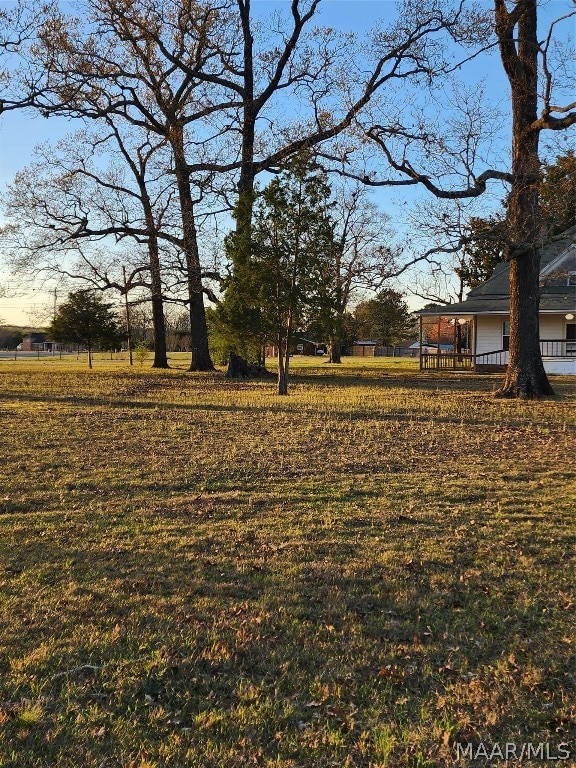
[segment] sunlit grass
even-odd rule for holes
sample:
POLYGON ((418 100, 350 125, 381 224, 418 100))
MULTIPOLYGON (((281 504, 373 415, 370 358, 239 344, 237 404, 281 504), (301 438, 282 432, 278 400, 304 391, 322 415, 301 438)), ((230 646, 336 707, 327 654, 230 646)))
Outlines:
POLYGON ((557 401, 523 403, 493 399, 498 377, 420 375, 413 360, 349 360, 340 368, 315 359, 294 358, 290 397, 277 397, 273 382, 226 381, 221 374, 187 374, 188 356, 172 356, 170 371, 156 371, 99 356, 91 372, 82 360, 0 361, 0 414, 3 434, 0 491, 0 767, 195 766, 446 766, 454 763, 456 742, 575 742, 573 555, 576 496, 573 467, 575 390, 570 379, 555 379, 557 401))

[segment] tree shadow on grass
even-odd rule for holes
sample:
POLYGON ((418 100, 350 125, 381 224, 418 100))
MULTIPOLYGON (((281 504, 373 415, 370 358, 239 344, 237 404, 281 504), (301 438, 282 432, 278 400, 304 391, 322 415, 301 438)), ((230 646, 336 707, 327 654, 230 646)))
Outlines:
MULTIPOLYGON (((568 740, 574 725, 562 704, 571 694, 569 646, 561 574, 544 566, 547 548, 528 550, 533 537, 546 533, 544 520, 513 532, 486 513, 478 526, 471 525, 468 510, 447 517, 422 506, 408 515, 333 504, 332 517, 323 520, 306 506, 307 496, 286 489, 282 505, 266 505, 238 515, 238 504, 216 503, 210 519, 191 519, 184 505, 167 514, 135 510, 132 522, 119 520, 86 536, 72 530, 35 541, 32 526, 28 545, 44 565, 28 582, 36 601, 18 638, 9 632, 7 647, 29 649, 26 663, 7 675, 5 695, 10 699, 41 694, 47 706, 44 723, 28 735, 24 752, 13 727, 7 732, 25 767, 89 752, 91 767, 111 755, 146 754, 150 760, 162 760, 161 745, 173 740, 173 765, 212 765, 219 748, 233 764, 273 760, 311 765, 353 759, 352 765, 367 766, 379 759, 374 740, 366 736, 387 723, 397 739, 390 765, 407 765, 420 754, 420 764, 448 765, 457 739, 496 743, 523 739, 556 743, 568 740), (102 724, 105 731, 95 741, 91 736, 102 724), (93 713, 78 722, 77 710, 93 713)), ((556 547, 568 546, 568 530, 557 525, 556 547)))
MULTIPOLYGON (((197 413, 208 412, 225 413, 264 414, 284 413, 299 417, 318 414, 319 409, 310 405, 294 406, 289 401, 284 405, 278 402, 262 405, 233 405, 214 403, 172 403, 141 400, 132 400, 92 397, 68 396, 52 396, 4 393, 2 399, 35 403, 52 403, 72 406, 77 409, 98 407, 128 411, 155 411, 179 413, 197 413)), ((492 427, 502 426, 502 416, 499 412, 485 418, 478 409, 455 417, 438 413, 431 402, 429 413, 423 411, 422 407, 413 412, 408 408, 391 407, 388 413, 379 412, 370 407, 363 408, 353 407, 341 409, 332 408, 325 414, 345 422, 366 420, 414 423, 427 423, 434 422, 461 426, 467 423, 476 425, 483 424, 492 427)), ((523 424, 524 420, 519 417, 515 420, 507 420, 507 424, 523 424)))

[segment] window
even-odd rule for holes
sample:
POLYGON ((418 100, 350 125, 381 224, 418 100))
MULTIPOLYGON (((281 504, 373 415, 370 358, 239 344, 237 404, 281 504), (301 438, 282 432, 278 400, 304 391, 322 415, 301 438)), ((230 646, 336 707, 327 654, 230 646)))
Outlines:
POLYGON ((567 284, 569 286, 576 286, 576 272, 570 272, 568 273, 567 284))
POLYGON ((510 335, 510 321, 503 321, 502 332, 502 349, 506 351, 510 350, 509 349, 510 335))

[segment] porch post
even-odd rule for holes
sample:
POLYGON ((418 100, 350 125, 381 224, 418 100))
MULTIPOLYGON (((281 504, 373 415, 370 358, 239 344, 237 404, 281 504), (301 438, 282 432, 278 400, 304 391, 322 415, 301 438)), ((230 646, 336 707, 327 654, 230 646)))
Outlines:
POLYGON ((472 341, 471 348, 473 356, 473 370, 476 370, 477 341, 477 315, 473 315, 471 324, 470 325, 470 331, 472 335, 472 341))

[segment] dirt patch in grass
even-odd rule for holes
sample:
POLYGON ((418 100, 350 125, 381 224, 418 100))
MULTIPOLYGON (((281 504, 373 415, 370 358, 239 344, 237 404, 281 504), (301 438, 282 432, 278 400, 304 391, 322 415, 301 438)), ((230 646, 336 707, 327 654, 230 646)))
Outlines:
MULTIPOLYGON (((3 472, 0 481, 0 767, 23 768, 210 766, 457 766, 458 745, 474 745, 478 765, 495 763, 482 757, 480 746, 547 743, 549 755, 576 754, 574 610, 574 387, 568 379, 555 381, 557 401, 522 403, 493 400, 494 377, 420 378, 413 368, 348 365, 342 370, 320 364, 296 371, 291 397, 279 399, 268 382, 228 383, 221 376, 98 367, 92 374, 68 364, 34 367, 31 362, 0 371, 3 472)), ((539 763, 511 758, 508 766, 539 763)))

